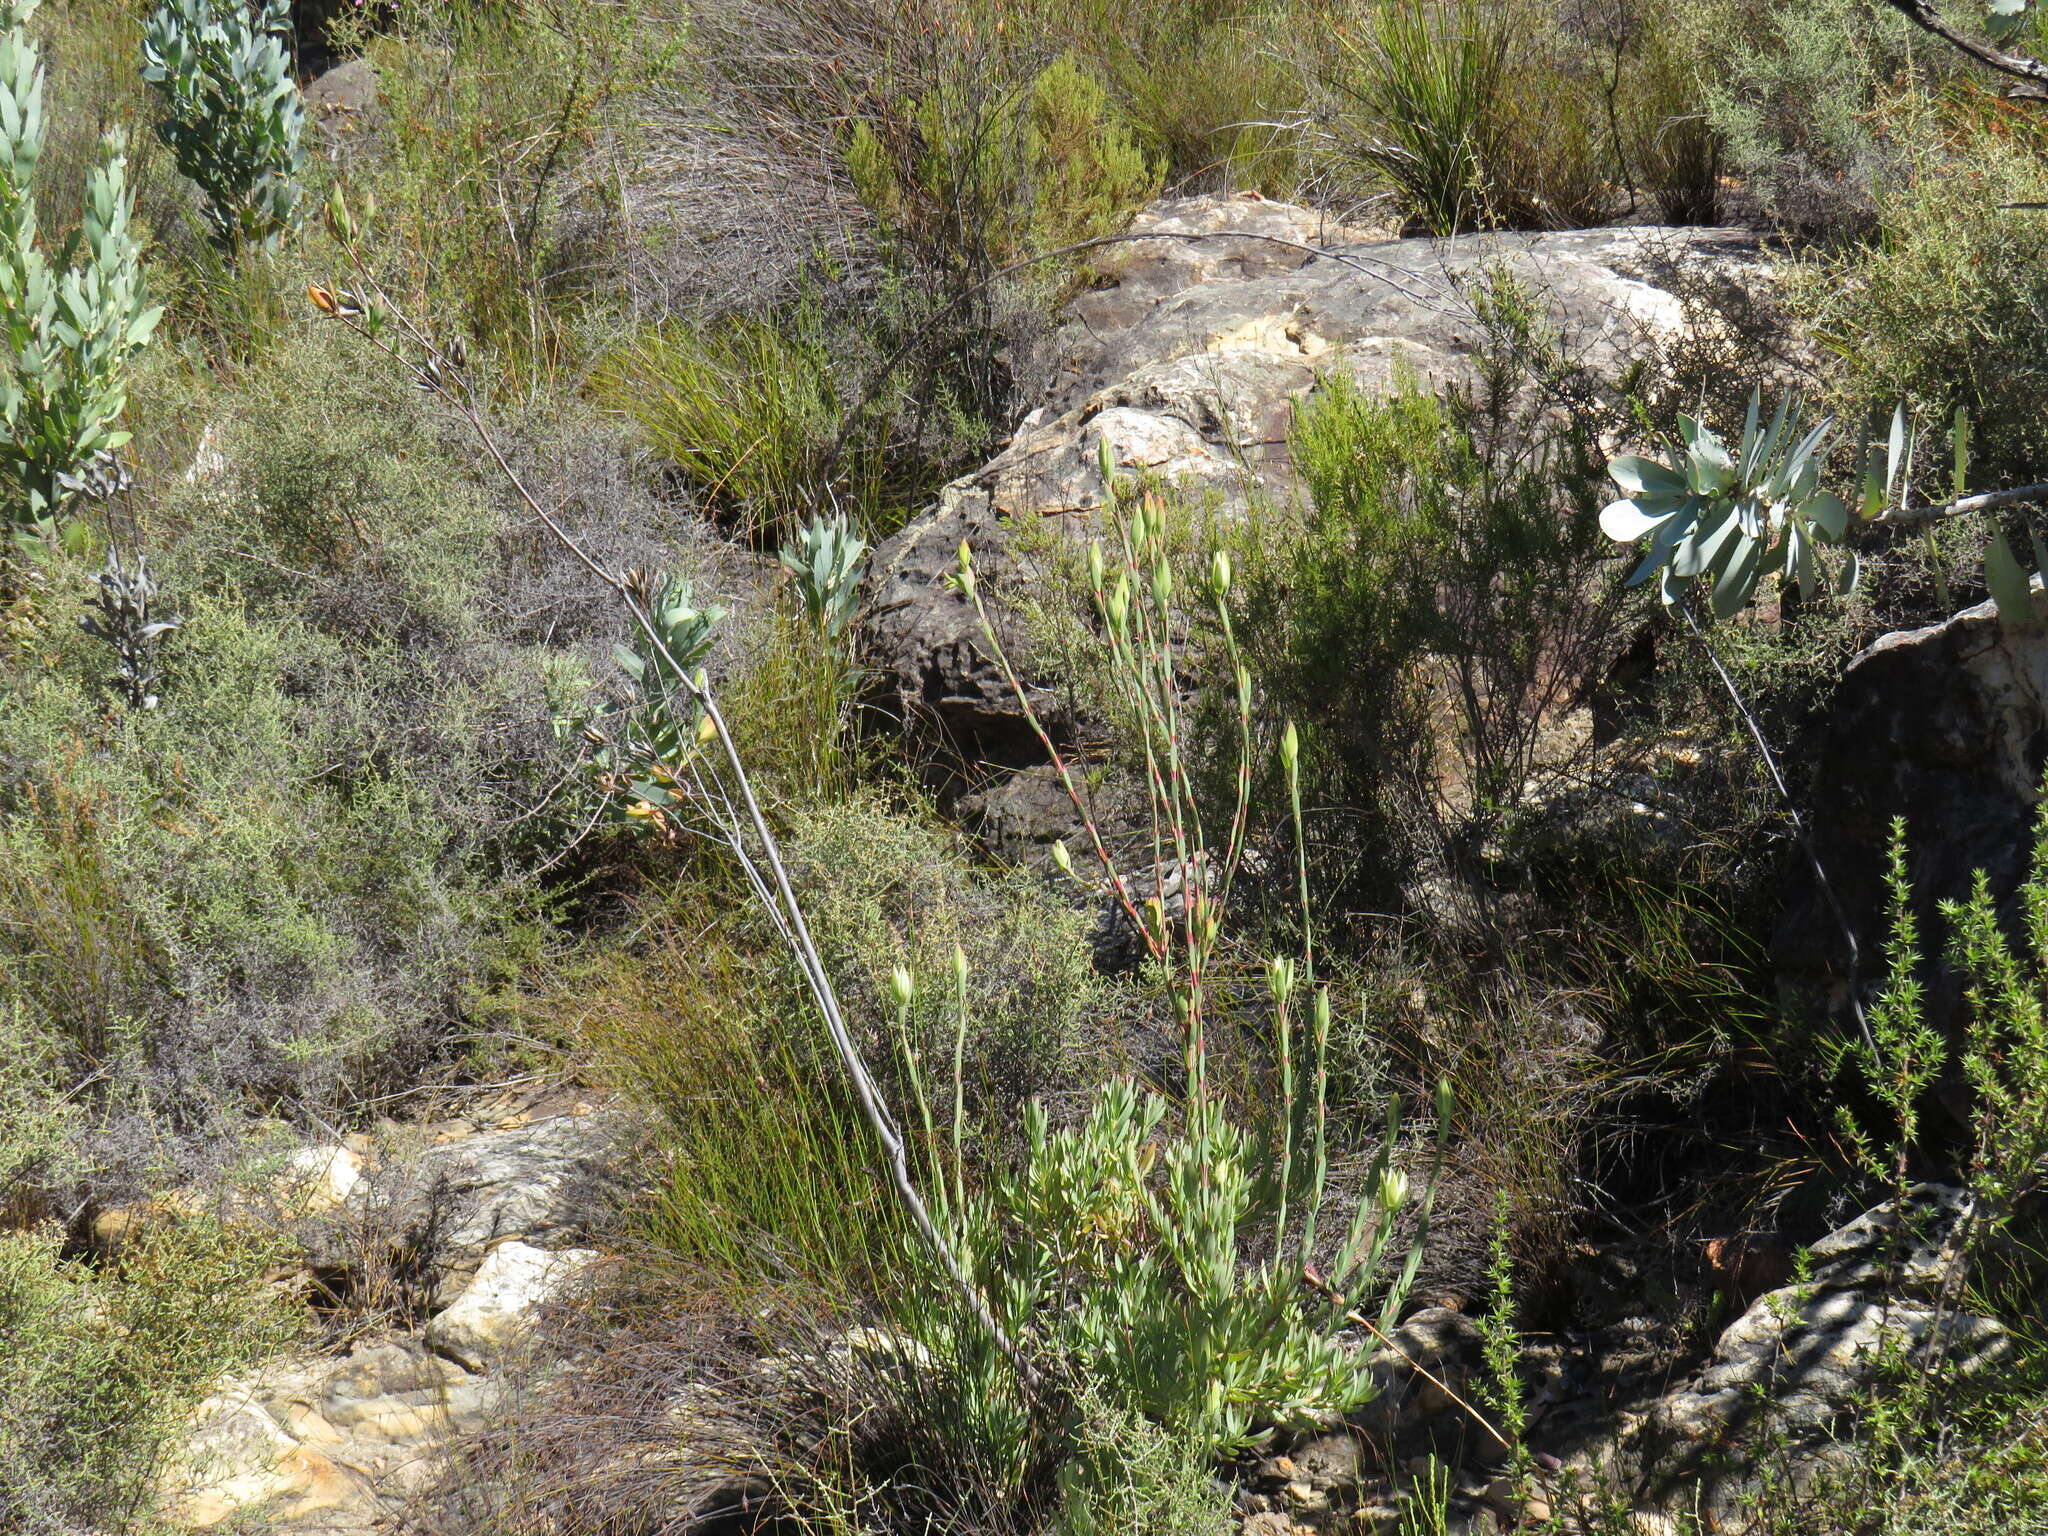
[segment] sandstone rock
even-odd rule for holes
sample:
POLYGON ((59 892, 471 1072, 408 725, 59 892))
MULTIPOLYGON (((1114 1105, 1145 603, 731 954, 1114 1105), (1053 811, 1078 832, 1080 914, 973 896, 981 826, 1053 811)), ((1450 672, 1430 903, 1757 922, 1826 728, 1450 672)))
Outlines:
POLYGON ((288 1210, 297 1215, 320 1215, 342 1207, 361 1189, 365 1177, 364 1160, 357 1151, 344 1144, 299 1147, 287 1155, 273 1185, 288 1210))
MULTIPOLYGON (((1940 900, 1967 896, 1976 870, 1986 871, 1994 897, 2005 902, 2024 877, 2032 850, 2034 809, 2048 752, 2048 629, 2006 630, 1988 600, 1931 627, 1885 635, 1851 662, 1829 708, 1815 778, 1828 789, 1812 809, 1812 843, 1861 943, 1866 984, 1879 965, 1886 928, 1885 860, 1891 820, 1906 817, 1914 900, 1925 948, 1938 955, 1946 928, 1937 915, 1940 900)), ((1773 961, 1786 981, 1825 993, 1838 990, 1847 977, 1846 948, 1832 909, 1804 863, 1793 867, 1784 914, 1773 935, 1773 961)), ((1927 1000, 1929 1019, 1953 1033, 1965 1017, 1961 981, 1947 966, 1936 964, 1927 1000)))
POLYGON ((520 1343, 529 1333, 539 1307, 562 1294, 575 1277, 601 1257, 594 1250, 574 1249, 551 1252, 514 1240, 492 1248, 459 1298, 430 1322, 425 1337, 434 1350, 472 1371, 481 1370, 491 1358, 520 1343))
POLYGON ((392 1505, 428 1483, 439 1469, 438 1452, 447 1435, 479 1426, 495 1400, 493 1385, 450 1362, 394 1342, 362 1346, 343 1359, 318 1356, 287 1358, 222 1384, 196 1411, 162 1481, 164 1518, 182 1528, 203 1528, 260 1514, 267 1530, 331 1536, 386 1528, 392 1505))
MULTIPOLYGON (((1468 379, 1483 329, 1472 298, 1476 282, 1491 271, 1511 274, 1589 368, 1615 377, 1647 338, 1672 339, 1684 328, 1681 304, 1664 273, 1678 264, 1724 272, 1756 266, 1755 241, 1738 231, 1626 229, 1360 243, 1310 210, 1253 198, 1203 197, 1163 202, 1138 217, 1132 233, 1161 236, 1114 248, 1100 261, 1104 285, 1077 298, 1052 349, 1050 388, 1000 455, 944 490, 936 507, 878 548, 869 578, 864 654, 882 681, 878 704, 938 735, 966 760, 1022 767, 1040 755, 1008 685, 985 655, 973 609, 944 584, 965 539, 991 592, 1029 577, 1033 566, 1014 533, 1019 524, 1049 524, 1055 536, 1085 537, 1103 496, 1096 459, 1103 444, 1122 471, 1145 471, 1232 516, 1257 498, 1292 495, 1294 477, 1286 440, 1294 404, 1334 367, 1381 389, 1401 371, 1435 385, 1468 379)), ((1002 640, 1029 676, 1025 635, 1005 617, 1002 640)), ((1072 727, 1054 698, 1043 698, 1055 736, 1072 727)))

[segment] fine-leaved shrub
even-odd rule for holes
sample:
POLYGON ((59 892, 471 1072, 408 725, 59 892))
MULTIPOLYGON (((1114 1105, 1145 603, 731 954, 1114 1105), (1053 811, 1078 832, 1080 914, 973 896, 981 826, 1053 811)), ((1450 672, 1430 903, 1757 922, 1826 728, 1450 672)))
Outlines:
POLYGON ((1829 354, 1828 401, 1849 424, 1884 420, 1902 398, 1913 416, 1944 427, 1959 406, 1970 414, 1972 458, 1985 486, 2036 480, 2048 454, 2042 403, 2048 400, 2048 366, 2043 363, 2044 315, 2048 315, 2047 224, 2000 205, 2041 200, 2048 176, 2037 150, 2010 141, 1994 122, 1953 144, 1926 143, 1901 156, 1897 173, 1871 194, 1871 216, 1883 238, 1872 244, 1814 256, 1793 269, 1787 298, 1829 354))
POLYGON ((286 1343, 294 1328, 282 1294, 261 1283, 262 1270, 277 1257, 275 1247, 254 1235, 197 1219, 151 1229, 111 1269, 99 1272, 63 1254, 62 1233, 54 1224, 0 1234, 0 1391, 0 1524, 31 1536, 57 1536, 83 1528, 130 1529, 151 1514, 154 1485, 182 1417, 219 1376, 286 1343))
MULTIPOLYGON (((1441 869, 1473 871, 1472 860, 1541 776, 1567 768, 1544 760, 1543 716, 1563 706, 1611 641, 1612 576, 1601 569, 1601 540, 1581 509, 1599 490, 1599 457, 1587 427, 1520 412, 1495 393, 1435 396, 1409 388, 1375 399, 1337 374, 1299 410, 1292 437, 1307 493, 1296 517, 1273 517, 1240 543, 1247 584, 1246 644, 1256 673, 1279 706, 1315 723, 1305 739, 1313 801, 1358 822, 1350 836, 1323 839, 1358 850, 1354 870, 1388 899, 1417 859, 1441 869)), ((1342 882, 1348 874, 1325 866, 1323 876, 1342 882)))

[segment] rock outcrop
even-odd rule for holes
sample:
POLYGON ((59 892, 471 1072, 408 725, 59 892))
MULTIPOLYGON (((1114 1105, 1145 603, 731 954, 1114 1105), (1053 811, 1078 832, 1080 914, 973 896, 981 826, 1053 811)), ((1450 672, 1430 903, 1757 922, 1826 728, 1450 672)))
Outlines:
POLYGON ((1660 1401, 1647 1420, 1650 1494, 1714 1512, 1735 1508, 1765 1453, 1780 1457, 1796 1481, 1809 1481, 1851 1451, 1856 1422, 1873 1396, 1895 1388, 1892 1372, 1934 1366, 1967 1376, 2009 1358, 2013 1344, 2002 1323, 1969 1311, 1961 1284, 1964 1237, 1973 1211, 1969 1196, 1951 1187, 1921 1184, 1900 1200, 1877 1206, 1809 1248, 1807 1277, 1762 1296, 1722 1333, 1708 1362, 1695 1378, 1660 1401))
MULTIPOLYGON (((1592 376, 1613 378, 1648 346, 1678 338, 1688 322, 1674 272, 1743 273, 1759 265, 1752 236, 1729 230, 1635 228, 1364 243, 1304 208, 1252 198, 1203 197, 1161 203, 1138 218, 1132 233, 1159 236, 1112 248, 1100 263, 1101 285, 1073 300, 1056 342, 1050 390, 997 458, 944 490, 937 506, 880 547, 870 571, 865 656, 881 680, 880 706, 938 737, 965 761, 1023 767, 1040 756, 1008 683, 985 654, 973 610, 945 584, 964 539, 990 588, 1024 581, 1034 570, 1027 525, 1083 537, 1102 498, 1097 456, 1105 444, 1118 468, 1177 485, 1224 516, 1294 491, 1287 432, 1295 404, 1334 368, 1377 390, 1404 374, 1426 384, 1468 383, 1486 326, 1484 294, 1504 276, 1592 376)), ((1005 645, 1021 661, 1028 637, 1006 618, 1005 645)), ((1069 727, 1055 697, 1043 698, 1054 734, 1069 727)))
MULTIPOLYGON (((2034 844, 2033 825, 2048 752, 2048 628, 2003 626, 1988 600, 1933 626, 1884 635, 1851 662, 1830 706, 1816 767, 1817 796, 1810 817, 1814 850, 1861 945, 1861 983, 1876 979, 1886 933, 1885 856, 1893 818, 1905 818, 1915 906, 1925 950, 1938 956, 1946 931, 1937 904, 1968 895, 1976 871, 1984 870, 1995 898, 2006 901, 2025 876, 2034 844)), ((1781 978, 1811 993, 1839 992, 1850 972, 1841 924, 1809 866, 1793 868, 1787 903, 1773 939, 1773 957, 1781 978)), ((1927 1002, 1930 1017, 1953 1034, 1963 1020, 1961 979, 1936 963, 1927 1002)))
POLYGON ((445 1476, 449 1440, 480 1428, 505 1396, 505 1366, 518 1360, 539 1315, 593 1270, 601 1255, 568 1243, 587 1234, 617 1176, 631 1126, 621 1112, 575 1103, 564 1113, 518 1113, 393 1130, 371 1159, 348 1147, 305 1148, 286 1157, 276 1180, 287 1210, 305 1222, 309 1268, 299 1278, 332 1298, 376 1283, 358 1272, 404 1254, 424 1295, 425 1327, 380 1332, 346 1349, 293 1354, 223 1382, 195 1411, 162 1481, 163 1516, 171 1525, 196 1530, 256 1517, 267 1531, 336 1536, 387 1530, 413 1497, 445 1476))

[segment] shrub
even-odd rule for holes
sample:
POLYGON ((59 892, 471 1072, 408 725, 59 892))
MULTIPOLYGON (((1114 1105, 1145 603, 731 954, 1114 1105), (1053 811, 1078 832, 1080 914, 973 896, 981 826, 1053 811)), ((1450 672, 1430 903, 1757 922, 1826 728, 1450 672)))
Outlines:
POLYGON ((1316 723, 1305 739, 1312 802, 1361 819, 1356 831, 1329 841, 1354 850, 1345 873, 1325 867, 1326 879, 1369 874, 1380 900, 1391 899, 1411 861, 1473 875, 1482 847, 1539 779, 1565 766, 1545 759, 1544 719, 1564 706, 1610 644, 1614 600, 1597 533, 1581 510, 1600 482, 1593 410, 1563 423, 1489 389, 1439 398, 1404 388, 1385 400, 1369 397, 1338 372, 1298 412, 1292 436, 1307 495, 1294 517, 1268 520, 1239 546, 1247 584, 1246 644, 1255 672, 1279 708, 1316 723))
POLYGON ((1725 138, 1729 167, 1757 191, 1769 212, 1793 228, 1825 237, 1855 235, 1868 230, 1883 183, 1899 165, 1898 124, 1914 110, 1913 88, 1949 72, 1949 62, 1917 35, 1913 24, 1886 5, 1866 6, 1851 0, 1798 0, 1794 3, 1722 0, 1712 5, 1681 7, 1677 13, 1684 50, 1703 67, 1708 123, 1725 138))
POLYGON ((437 326, 490 347, 508 367, 549 371, 575 361, 584 335, 571 319, 595 294, 606 291, 624 253, 615 240, 620 201, 616 154, 630 125, 622 109, 638 87, 665 71, 677 46, 644 24, 654 19, 638 5, 555 6, 482 0, 401 0, 367 24, 368 6, 336 21, 336 41, 345 51, 361 50, 378 65, 380 98, 389 126, 353 170, 353 185, 374 192, 379 212, 370 234, 394 291, 423 294, 437 326))
MULTIPOLYGON (((1125 913, 1165 983, 1183 1052, 1182 1090, 1170 1131, 1166 1099, 1125 1079, 1100 1086, 1078 1124, 1054 1131, 1042 1103, 1025 1109, 1027 1145, 1014 1168, 969 1194, 962 1057, 972 1026, 972 965, 956 949, 944 998, 952 1013, 952 1106, 946 1110, 944 1054, 910 1032, 911 1012, 927 986, 906 968, 892 979, 926 1157, 925 1190, 947 1239, 894 1309, 910 1338, 887 1347, 882 1366, 902 1376, 883 1439, 857 1437, 894 1464, 883 1493, 927 1518, 978 1518, 963 1498, 1026 1511, 1055 1472, 1074 1520, 1097 1504, 1089 1485, 1091 1441, 1060 1401, 1076 1392, 1156 1425, 1192 1455, 1217 1455, 1259 1444, 1273 1428, 1326 1423, 1372 1395, 1371 1370, 1343 1334, 1357 1306, 1382 1287, 1380 1268, 1409 1194, 1407 1176, 1393 1168, 1394 1116, 1344 1235, 1319 1227, 1331 1186, 1324 1072, 1330 994, 1295 990, 1313 977, 1314 949, 1302 863, 1301 959, 1274 957, 1265 971, 1279 1090, 1251 1133, 1235 1123, 1210 1063, 1227 996, 1215 971, 1233 883, 1241 863, 1249 782, 1251 679, 1240 672, 1237 745, 1243 765, 1232 812, 1206 828, 1187 776, 1181 723, 1189 708, 1170 658, 1193 617, 1179 606, 1158 498, 1118 483, 1104 446, 1105 540, 1089 549, 1089 581, 1115 678, 1134 706, 1148 755, 1155 844, 1148 892, 1088 828, 1100 887, 1125 913), (931 1455, 972 1470, 936 1492, 904 1474, 931 1455), (1302 1283, 1321 1264, 1320 1300, 1305 1299, 1302 1283)), ((998 639, 964 543, 955 586, 975 607, 983 637, 1044 742, 1050 744, 998 639)), ((1220 552, 1196 592, 1232 661, 1231 561, 1220 552)), ((1420 1262, 1419 1245, 1385 1290, 1382 1325, 1396 1316, 1420 1262)), ((1303 859, 1295 734, 1282 743, 1299 859, 1303 859)), ((1055 758, 1062 782, 1080 804, 1071 767, 1055 758)), ((1062 844, 1054 863, 1081 880, 1062 844)), ((1424 1195, 1415 1234, 1426 1229, 1431 1196, 1424 1195)))
POLYGON ((1722 133, 1711 118, 1704 70, 1683 21, 1683 8, 1658 2, 1642 20, 1633 60, 1618 54, 1612 101, 1626 166, 1632 174, 1631 190, 1646 192, 1665 224, 1715 224, 1721 215, 1721 171, 1727 148, 1722 133))
POLYGON ((1188 189, 1254 187, 1276 197, 1290 192, 1298 168, 1294 134, 1289 125, 1302 105, 1301 87, 1281 55, 1288 33, 1304 21, 1302 8, 1292 0, 1195 0, 1176 6, 1149 5, 1139 0, 1043 0, 1032 19, 1112 89, 1118 108, 1140 142, 1160 161, 1168 185, 1188 189))
POLYGON ((1023 255, 1041 253, 1109 231, 1157 191, 1161 175, 1116 113, 1099 78, 1070 54, 1013 84, 974 76, 971 60, 947 61, 952 67, 919 93, 908 111, 856 122, 845 152, 854 185, 879 221, 885 238, 907 241, 921 260, 956 276, 982 279, 1023 255))
POLYGON ((165 0, 150 15, 142 39, 142 77, 157 89, 168 110, 157 131, 176 157, 180 170, 205 194, 205 215, 217 241, 233 254, 248 249, 271 250, 301 222, 304 110, 287 54, 290 13, 288 0, 261 0, 253 13, 244 0, 165 0))
POLYGON ((636 956, 602 952, 564 972, 560 984, 581 994, 582 1038, 629 1093, 661 1114, 659 1181, 639 1220, 646 1239, 728 1290, 789 1293, 809 1304, 848 1305, 885 1291, 904 1253, 900 1213, 877 1175, 871 1134, 824 1058, 822 1033, 796 1005, 789 982, 748 947, 753 936, 743 914, 707 902, 685 914, 684 897, 661 923, 661 937, 636 956))
POLYGON ((103 161, 88 181, 78 264, 54 269, 39 245, 32 180, 44 138, 41 57, 25 30, 36 0, 13 0, 0 14, 0 173, 0 326, 8 337, 9 365, 0 387, 0 474, 7 482, 9 531, 46 540, 58 534, 73 501, 88 490, 103 489, 112 471, 112 456, 130 436, 115 425, 126 406, 128 360, 149 339, 161 312, 147 307, 139 249, 128 228, 131 206, 120 139, 112 135, 103 143, 103 161))
POLYGON ((264 1243, 204 1220, 152 1227, 123 1257, 118 1267, 98 1274, 61 1256, 60 1234, 48 1227, 0 1234, 0 1330, 9 1342, 0 1356, 0 1517, 10 1529, 56 1536, 85 1527, 125 1528, 146 1513, 163 1456, 184 1415, 219 1375, 280 1346, 293 1332, 290 1311, 260 1277, 275 1255, 264 1243))
POLYGON ((2048 250, 2048 225, 2031 214, 2001 209, 1998 204, 2039 200, 2048 186, 2048 173, 2034 150, 1982 131, 1951 147, 1926 146, 1875 197, 1874 214, 1883 238, 1875 245, 1815 256, 1793 270, 1787 300, 1829 353, 1828 401, 1847 422, 1883 421, 1902 397, 1922 420, 1946 425, 1959 405, 1969 412, 1974 463, 1987 484, 2033 481, 2048 458, 2043 407, 2048 381, 2043 362, 2048 296, 2041 273, 2048 250))
MULTIPOLYGON (((131 503, 164 602, 185 624, 157 660, 156 710, 122 711, 108 687, 106 647, 77 627, 95 567, 65 559, 7 612, 13 640, 0 659, 0 1007, 14 1010, 81 1097, 75 1124, 93 1186, 118 1187, 152 1176, 165 1159, 188 1172, 253 1103, 289 1118, 340 1114, 355 1097, 492 1048, 475 1006, 538 900, 521 872, 558 854, 580 825, 553 786, 569 763, 547 722, 582 700, 595 659, 576 647, 611 639, 475 486, 406 381, 356 375, 321 347, 301 346, 241 376, 227 401, 202 380, 151 378, 149 402, 167 437, 181 410, 211 424, 218 467, 189 485, 173 472, 131 503)), ((583 525, 606 490, 569 441, 556 466, 565 516, 583 525)), ((659 531, 653 510, 632 503, 638 527, 605 535, 635 550, 659 531)))

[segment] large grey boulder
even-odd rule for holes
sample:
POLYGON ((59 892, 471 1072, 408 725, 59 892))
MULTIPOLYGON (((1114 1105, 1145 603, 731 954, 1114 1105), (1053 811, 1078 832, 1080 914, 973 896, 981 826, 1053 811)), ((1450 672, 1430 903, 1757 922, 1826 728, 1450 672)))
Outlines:
MULTIPOLYGON (((1160 203, 1138 218, 1132 233, 1157 236, 1110 248, 1099 263, 1102 284, 1074 300, 1053 346, 1050 387, 1003 452, 945 490, 936 506, 879 547, 870 573, 864 655, 880 680, 878 703, 949 745, 963 760, 1019 767, 1042 756, 1008 683, 988 657, 973 609, 946 584, 963 540, 972 549, 983 584, 997 592, 1032 578, 1039 562, 1021 528, 1086 539, 1102 499, 1097 456, 1105 443, 1121 472, 1146 472, 1232 517, 1258 501, 1294 494, 1287 434, 1295 404, 1335 368, 1377 391, 1404 374, 1431 386, 1471 381, 1484 328, 1482 290, 1494 274, 1510 277, 1570 354, 1596 377, 1613 378, 1647 349, 1677 339, 1688 324, 1675 273, 1747 273, 1761 264, 1752 237, 1739 231, 1639 228, 1361 242, 1310 210, 1250 197, 1202 197, 1160 203)), ((1006 615, 1002 639, 1029 678, 1029 637, 1006 615)), ((1055 737, 1072 728, 1056 696, 1038 697, 1055 737)))
MULTIPOLYGON (((1850 662, 1822 728, 1815 779, 1820 788, 1810 815, 1812 844, 1862 950, 1861 983, 1878 979, 1886 930, 1886 851, 1893 817, 1907 820, 1910 877, 1924 948, 1938 956, 1946 931, 1937 904, 1968 895, 1976 871, 1985 870, 1995 899, 2005 902, 2025 876, 2033 844, 2033 822, 2048 751, 2048 628, 2003 626, 1988 600, 1933 626, 1885 635, 1850 662)), ((1793 988, 1823 997, 1839 994, 1850 973, 1841 923, 1810 867, 1803 861, 1791 871, 1787 902, 1772 942, 1777 973, 1793 988)), ((1953 1034, 1963 1020, 1961 979, 1934 963, 1928 1001, 1930 1018, 1953 1034)))
POLYGON ((589 1235, 592 1218, 609 1208, 609 1197, 616 1194, 634 1123, 621 1109, 603 1108, 477 1132, 420 1149, 413 1157, 394 1160, 392 1172, 383 1180, 386 1196, 400 1209, 386 1221, 392 1228, 411 1228, 447 1265, 468 1269, 491 1244, 513 1236, 542 1247, 561 1247, 589 1235))

